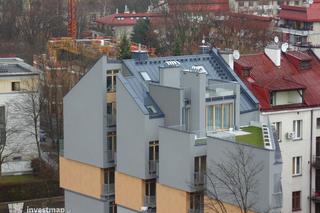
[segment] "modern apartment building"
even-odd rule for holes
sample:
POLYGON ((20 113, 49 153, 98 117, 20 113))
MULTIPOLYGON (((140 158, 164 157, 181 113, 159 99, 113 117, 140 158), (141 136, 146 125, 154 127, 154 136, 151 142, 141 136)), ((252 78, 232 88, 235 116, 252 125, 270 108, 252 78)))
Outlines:
POLYGON ((320 45, 320 0, 315 0, 312 4, 312 2, 306 4, 295 6, 297 5, 282 5, 279 15, 278 31, 282 33, 282 40, 288 43, 293 46, 307 46, 311 45, 315 46, 320 45))
MULTIPOLYGON (((103 56, 95 65, 75 86, 64 98, 65 127, 64 148, 64 156, 60 156, 60 184, 65 190, 66 209, 75 212, 157 212, 161 213, 192 212, 210 212, 203 203, 211 198, 203 193, 208 177, 205 172, 213 167, 213 162, 217 160, 228 161, 224 152, 234 150, 239 146, 252 151, 255 161, 263 163, 263 169, 257 178, 256 196, 250 200, 258 199, 251 211, 263 211, 280 212, 282 203, 281 176, 282 167, 280 150, 269 121, 259 122, 258 102, 255 98, 223 59, 221 54, 215 50, 213 52, 196 55, 153 58, 148 58, 145 52, 136 52, 133 59, 120 61, 111 61, 103 56), (241 140, 241 136, 256 137, 250 128, 256 128, 261 136, 259 140, 253 140, 257 145, 249 145, 250 139, 241 140)), ((238 212, 234 201, 226 197, 222 200, 230 211, 238 212)), ((223 55, 231 60, 229 55, 223 55)))
POLYGON ((28 133, 31 129, 20 129, 20 125, 24 123, 28 120, 25 116, 18 116, 15 106, 19 101, 23 101, 27 93, 32 92, 37 92, 33 90, 39 79, 40 71, 27 64, 22 59, 16 58, 0 58, 0 136, 1 158, 4 162, 1 169, 3 175, 18 174, 27 172, 31 172, 30 161, 37 156, 37 148, 34 136, 28 133))
POLYGON ((230 8, 233 12, 240 13, 250 14, 254 15, 263 16, 276 17, 279 13, 279 12, 283 5, 292 5, 299 6, 303 5, 303 1, 302 0, 292 1, 293 0, 285 1, 287 0, 281 1, 266 1, 246 0, 231 0, 230 2, 229 0, 230 8))
POLYGON ((268 119, 272 122, 277 130, 278 139, 282 153, 283 165, 282 176, 283 198, 283 207, 282 212, 320 212, 319 202, 319 167, 318 163, 319 147, 320 98, 319 76, 320 64, 319 60, 312 50, 304 51, 306 52, 294 51, 281 52, 279 45, 273 44, 265 49, 264 53, 245 55, 235 62, 235 70, 239 76, 259 101, 261 114, 261 121, 268 119))

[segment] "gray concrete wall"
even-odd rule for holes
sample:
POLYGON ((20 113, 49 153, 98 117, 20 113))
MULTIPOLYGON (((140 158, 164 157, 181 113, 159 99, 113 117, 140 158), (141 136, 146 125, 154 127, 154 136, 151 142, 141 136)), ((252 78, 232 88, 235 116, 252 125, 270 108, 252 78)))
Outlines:
POLYGON ((106 141, 106 130, 104 122, 104 118, 106 117, 106 78, 105 74, 107 69, 107 62, 106 57, 102 57, 94 66, 74 87, 64 98, 64 157, 67 158, 96 166, 102 168, 104 167, 104 141, 106 141))
POLYGON ((170 87, 163 86, 154 84, 150 84, 149 86, 149 90, 150 94, 165 115, 165 125, 168 126, 177 125, 181 125, 182 123, 182 108, 184 104, 183 102, 184 100, 184 92, 182 89, 170 87))
POLYGON ((129 175, 144 179, 148 178, 148 147, 149 141, 158 140, 158 133, 157 128, 159 125, 163 125, 163 118, 155 119, 149 119, 149 115, 145 115, 141 110, 120 80, 117 82, 117 171, 125 173, 129 175))
POLYGON ((260 122, 260 113, 257 109, 257 111, 254 111, 245 113, 241 113, 240 116, 240 126, 245 126, 250 124, 250 122, 260 122))
MULTIPOLYGON (((274 191, 274 175, 281 173, 281 164, 274 165, 275 160, 274 157, 274 151, 264 150, 266 149, 260 149, 245 145, 239 145, 250 152, 253 156, 255 163, 263 163, 263 170, 254 178, 258 181, 256 189, 254 190, 258 193, 249 197, 249 200, 254 200, 255 202, 253 209, 260 212, 267 212, 273 206, 273 202, 272 195, 274 191)), ((231 162, 228 157, 228 152, 237 153, 237 148, 238 144, 232 142, 210 137, 209 136, 207 146, 207 165, 208 171, 212 172, 216 171, 214 167, 214 162, 219 163, 227 162, 231 162)), ((231 198, 224 195, 224 191, 220 191, 219 194, 223 200, 230 203, 234 203, 231 198)), ((208 184, 207 188, 212 190, 212 185, 208 184)))
POLYGON ((185 191, 190 191, 192 182, 193 168, 193 157, 192 150, 194 139, 194 135, 189 133, 170 129, 163 127, 159 128, 159 151, 160 149, 159 158, 159 183, 178 189, 185 191))
POLYGON ((184 72, 181 74, 182 78, 182 86, 183 88, 187 88, 187 97, 188 95, 191 101, 190 124, 190 130, 195 131, 204 131, 205 129, 205 103, 206 85, 207 81, 206 76, 207 75, 203 73, 189 72, 184 72))
POLYGON ((97 213, 108 213, 108 206, 107 202, 105 202, 82 195, 69 191, 65 190, 65 207, 66 211, 70 210, 71 213, 90 213, 88 212, 97 213))
POLYGON ((137 213, 137 211, 132 210, 118 205, 117 208, 117 213, 137 213))

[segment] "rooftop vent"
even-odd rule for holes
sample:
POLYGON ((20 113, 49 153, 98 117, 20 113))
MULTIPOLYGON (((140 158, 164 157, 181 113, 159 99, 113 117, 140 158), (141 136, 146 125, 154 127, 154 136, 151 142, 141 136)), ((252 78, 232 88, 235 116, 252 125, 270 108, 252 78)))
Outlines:
POLYGON ((166 61, 164 64, 165 67, 179 67, 181 63, 178 61, 166 61))

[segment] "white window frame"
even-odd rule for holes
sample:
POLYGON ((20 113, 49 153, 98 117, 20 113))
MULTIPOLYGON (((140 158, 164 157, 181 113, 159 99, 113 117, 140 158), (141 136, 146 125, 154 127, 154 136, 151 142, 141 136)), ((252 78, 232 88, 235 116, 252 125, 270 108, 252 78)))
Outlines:
POLYGON ((292 160, 292 176, 298 176, 302 175, 302 156, 295 156, 297 157, 293 157, 292 160))
POLYGON ((282 122, 280 121, 278 122, 274 122, 273 124, 275 128, 278 138, 278 142, 281 142, 282 140, 282 122))
POLYGON ((294 140, 298 140, 302 139, 302 120, 295 120, 294 119, 293 124, 294 140))

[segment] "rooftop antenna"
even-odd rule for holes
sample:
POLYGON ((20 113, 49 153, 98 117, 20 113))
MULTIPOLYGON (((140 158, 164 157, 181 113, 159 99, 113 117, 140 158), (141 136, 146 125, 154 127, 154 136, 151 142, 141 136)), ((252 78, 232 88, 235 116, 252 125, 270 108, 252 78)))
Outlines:
POLYGON ((279 37, 277 36, 274 37, 274 41, 277 45, 279 42, 279 37))
POLYGON ((236 60, 240 59, 240 52, 238 50, 234 50, 233 53, 233 58, 236 60))
POLYGON ((288 43, 283 43, 281 46, 282 53, 283 51, 284 53, 287 52, 289 46, 288 43))

